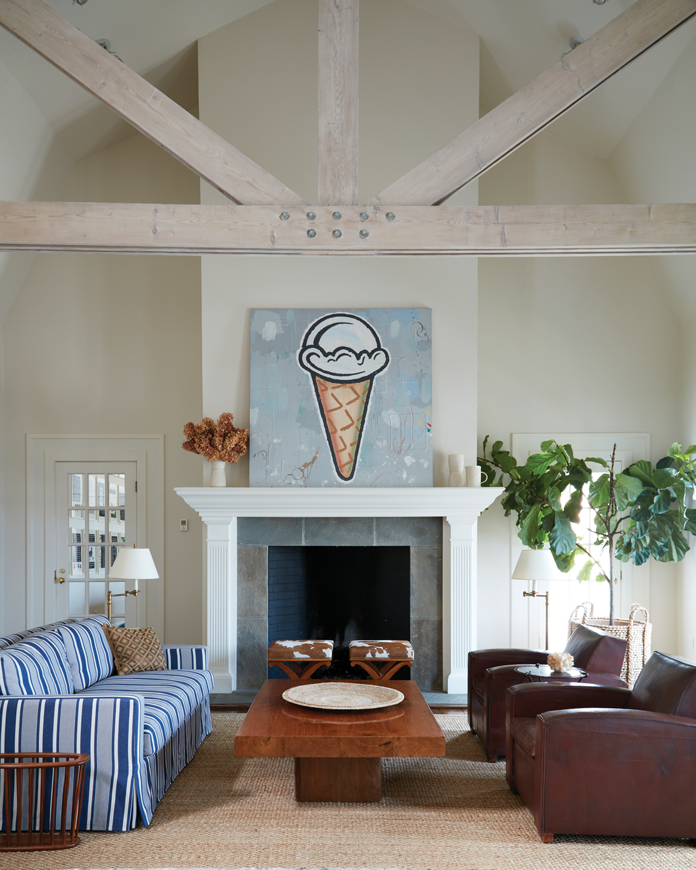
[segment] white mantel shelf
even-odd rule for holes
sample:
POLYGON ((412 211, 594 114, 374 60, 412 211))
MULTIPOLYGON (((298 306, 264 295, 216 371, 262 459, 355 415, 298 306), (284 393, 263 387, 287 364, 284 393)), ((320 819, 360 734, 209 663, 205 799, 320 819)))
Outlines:
POLYGON ((182 498, 201 515, 221 518, 226 515, 241 517, 315 517, 322 516, 345 517, 366 516, 377 517, 450 516, 477 518, 504 490, 498 487, 485 487, 353 488, 349 489, 284 487, 280 488, 242 487, 189 487, 174 489, 182 498))
POLYGON ((498 487, 466 488, 321 488, 181 487, 174 490, 201 516, 207 527, 207 583, 206 588, 207 642, 210 653, 210 666, 215 678, 215 691, 226 693, 236 690, 237 654, 237 517, 411 517, 434 516, 443 518, 443 667, 447 692, 467 693, 468 651, 476 648, 477 600, 476 565, 476 522, 478 517, 504 490, 498 487))

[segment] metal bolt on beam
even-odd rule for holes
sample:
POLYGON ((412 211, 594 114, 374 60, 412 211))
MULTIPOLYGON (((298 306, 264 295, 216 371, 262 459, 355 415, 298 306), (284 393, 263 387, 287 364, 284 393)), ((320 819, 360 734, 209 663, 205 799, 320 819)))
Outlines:
POLYGON ((365 229, 361 229, 359 233, 360 237, 364 239, 368 237, 369 235, 369 231, 365 229))
POLYGON ((316 230, 312 229, 309 229, 307 232, 307 236, 310 238, 314 238, 316 235, 316 230))
POLYGON ((280 216, 281 220, 286 221, 288 220, 290 216, 288 212, 284 211, 285 212, 282 212, 280 216))
POLYGON ((389 221, 393 221, 395 218, 395 214, 392 212, 388 212, 386 215, 386 219, 389 221))
POLYGON ((339 238, 343 235, 342 234, 341 230, 337 229, 335 230, 334 230, 332 234, 334 238, 339 238))
POLYGON ((315 213, 310 211, 310 212, 307 213, 307 219, 310 221, 314 221, 316 217, 316 215, 315 213))
POLYGON ((363 222, 368 220, 369 216, 367 213, 364 212, 360 214, 360 220, 363 221, 363 222))
POLYGON ((340 220, 342 216, 340 212, 336 211, 332 215, 334 220, 340 220))

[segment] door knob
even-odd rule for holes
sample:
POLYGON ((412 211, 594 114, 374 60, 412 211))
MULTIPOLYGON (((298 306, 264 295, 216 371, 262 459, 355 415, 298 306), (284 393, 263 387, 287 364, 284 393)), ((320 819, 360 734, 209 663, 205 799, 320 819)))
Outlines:
POLYGON ((56 571, 54 571, 54 578, 57 582, 61 584, 65 582, 66 579, 63 575, 65 574, 65 569, 60 569, 60 574, 61 576, 59 578, 56 571))

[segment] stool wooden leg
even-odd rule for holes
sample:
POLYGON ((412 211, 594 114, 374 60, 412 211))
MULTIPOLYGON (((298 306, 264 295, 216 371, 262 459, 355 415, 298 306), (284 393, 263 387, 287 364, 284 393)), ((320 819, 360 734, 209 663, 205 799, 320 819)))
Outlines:
POLYGON ((378 680, 382 681, 389 680, 399 670, 404 666, 412 667, 412 660, 408 660, 396 661, 390 660, 379 662, 368 662, 364 660, 351 661, 351 665, 358 665, 374 680, 378 680))
POLYGON ((296 679, 305 680, 309 679, 316 670, 328 662, 321 661, 308 663, 304 665, 294 660, 292 662, 288 661, 280 661, 274 660, 268 662, 269 667, 276 666, 280 668, 292 679, 296 679))

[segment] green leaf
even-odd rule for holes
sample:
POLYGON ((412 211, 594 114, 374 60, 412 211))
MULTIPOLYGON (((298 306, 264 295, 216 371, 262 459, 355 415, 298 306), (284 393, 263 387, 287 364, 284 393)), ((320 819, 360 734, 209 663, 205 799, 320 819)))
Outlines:
POLYGON ((631 502, 635 501, 640 495, 643 488, 641 482, 628 474, 620 473, 616 477, 616 482, 622 486, 627 492, 631 502))
POLYGON ((585 563, 576 576, 576 579, 581 582, 588 581, 594 564, 593 560, 590 559, 585 563))
POLYGON ((564 513, 559 512, 555 514, 555 522, 554 527, 549 534, 549 541, 552 551, 562 555, 566 555, 574 551, 577 543, 577 537, 571 526, 569 519, 564 513))
POLYGON ((696 534, 696 509, 686 509, 685 513, 686 515, 686 522, 684 526, 684 529, 692 534, 696 534))
POLYGON ((654 512, 660 514, 666 513, 670 508, 672 497, 672 493, 668 488, 663 490, 660 490, 654 500, 654 512))
POLYGON ((682 454, 682 445, 678 442, 674 442, 668 450, 668 456, 674 458, 680 458, 682 454))
POLYGON ((607 469, 610 469, 610 466, 608 462, 602 458, 596 457, 589 457, 585 459, 585 462, 598 464, 607 469))
POLYGON ((582 490, 577 490, 573 492, 563 508, 564 513, 572 523, 579 523, 582 509, 582 490))
POLYGON ((494 442, 494 443, 491 448, 491 453, 494 454, 499 453, 503 445, 503 442, 499 440, 499 441, 494 442))
POLYGON ((676 470, 672 468, 663 468, 661 469, 657 469, 653 474, 653 482, 656 487, 661 490, 671 487, 673 485, 676 475, 676 470))
POLYGON ((628 467, 627 473, 632 476, 637 478, 647 484, 653 485, 653 471, 651 463, 646 460, 639 460, 628 467))
POLYGON ((532 454, 525 463, 525 467, 535 474, 539 475, 543 475, 553 463, 557 460, 556 456, 545 453, 541 454, 532 454))
POLYGON ((608 474, 604 474, 590 483, 589 490, 589 500, 591 505, 597 509, 607 505, 610 498, 610 480, 608 474))
POLYGON ((555 442, 554 438, 549 440, 543 441, 540 445, 540 449, 543 453, 547 453, 555 442))
POLYGON ((540 504, 535 504, 522 521, 518 536, 526 546, 533 548, 539 543, 538 539, 539 531, 539 520, 540 504))
POLYGON ((688 542, 682 533, 677 529, 675 529, 669 539, 669 558, 662 557, 662 561, 672 561, 677 562, 681 561, 689 550, 689 546, 688 542))
POLYGON ((675 467, 674 460, 670 457, 664 457, 656 463, 656 469, 671 468, 675 467))
POLYGON ((558 489, 552 486, 548 491, 547 498, 549 503, 553 510, 559 512, 563 510, 560 499, 560 493, 558 489))
POLYGON ((578 548, 572 552, 567 554, 558 554, 552 551, 551 551, 558 569, 563 573, 568 573, 574 566, 576 556, 581 552, 578 548))
POLYGON ((570 444, 567 444, 562 446, 570 459, 571 463, 572 463, 574 459, 574 455, 572 447, 570 444))

